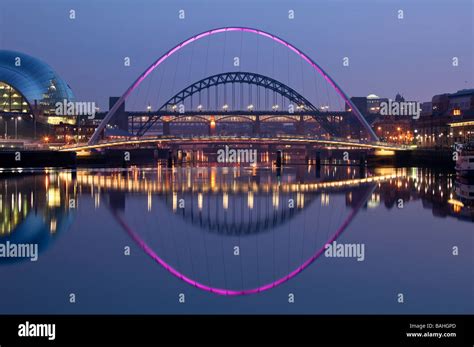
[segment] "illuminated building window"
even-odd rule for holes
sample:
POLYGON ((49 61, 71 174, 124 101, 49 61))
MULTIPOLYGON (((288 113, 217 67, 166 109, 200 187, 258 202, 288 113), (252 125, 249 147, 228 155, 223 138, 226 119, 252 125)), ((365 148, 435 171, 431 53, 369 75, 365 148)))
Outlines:
POLYGON ((7 112, 24 112, 24 109, 28 107, 26 102, 20 93, 11 86, 3 82, 0 82, 0 90, 4 91, 0 95, 0 111, 7 112))

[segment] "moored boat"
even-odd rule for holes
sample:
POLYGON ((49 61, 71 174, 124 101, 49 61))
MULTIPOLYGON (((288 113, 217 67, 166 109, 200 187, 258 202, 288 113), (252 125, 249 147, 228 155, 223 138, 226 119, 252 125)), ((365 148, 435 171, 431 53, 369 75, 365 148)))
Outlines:
POLYGON ((469 177, 474 177, 474 141, 466 144, 460 145, 458 148, 458 155, 455 168, 457 172, 460 176, 469 177))

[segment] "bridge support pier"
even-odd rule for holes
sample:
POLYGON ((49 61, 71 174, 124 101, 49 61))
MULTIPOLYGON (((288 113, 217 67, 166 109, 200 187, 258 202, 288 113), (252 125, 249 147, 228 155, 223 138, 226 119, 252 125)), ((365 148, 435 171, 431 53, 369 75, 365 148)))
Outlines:
POLYGON ((172 168, 173 166, 173 154, 172 150, 170 150, 168 151, 167 166, 168 168, 172 168))
POLYGON ((276 166, 277 168, 281 168, 283 163, 283 152, 281 150, 277 150, 276 155, 276 166))
POLYGON ((170 135, 170 122, 168 121, 163 121, 162 126, 163 124, 163 135, 170 135))
POLYGON ((321 169, 321 152, 319 151, 315 151, 315 163, 316 169, 321 169))
POLYGON ((260 135, 260 120, 259 116, 255 116, 255 121, 253 121, 252 125, 252 129, 253 135, 260 135))
POLYGON ((359 161, 359 174, 361 178, 363 178, 365 177, 366 167, 366 155, 365 153, 361 153, 359 161))
POLYGON ((321 176, 321 152, 319 151, 315 151, 315 168, 316 178, 320 178, 321 176))

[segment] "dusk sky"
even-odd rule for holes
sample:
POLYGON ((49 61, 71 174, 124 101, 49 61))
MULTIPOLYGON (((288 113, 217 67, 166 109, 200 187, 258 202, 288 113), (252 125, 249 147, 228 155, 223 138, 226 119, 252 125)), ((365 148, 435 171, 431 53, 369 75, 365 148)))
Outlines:
MULTIPOLYGON (((108 96, 120 96, 144 69, 166 51, 181 41, 199 32, 222 26, 249 26, 267 31, 286 39, 311 57, 326 70, 349 96, 365 96, 372 93, 393 99, 398 91, 408 100, 427 101, 435 94, 473 87, 473 2, 469 0, 442 1, 438 0, 374 1, 268 1, 221 1, 80 0, 2 0, 0 6, 0 48, 23 52, 42 59, 54 68, 70 85, 79 100, 95 100, 102 107, 106 107, 108 96), (122 59, 127 56, 131 57, 132 66, 125 68, 122 59), (69 19, 69 9, 76 10, 76 20, 69 19), (343 57, 350 57, 350 66, 344 67, 342 63, 343 57), (295 10, 295 19, 288 20, 288 10, 295 10), (459 67, 452 66, 452 57, 459 57, 459 67), (184 8, 186 19, 180 20, 177 13, 184 8), (404 20, 397 19, 398 9, 404 10, 404 20)), ((175 92, 187 85, 177 83, 173 87, 175 92)), ((292 87, 302 89, 296 81, 292 87)))

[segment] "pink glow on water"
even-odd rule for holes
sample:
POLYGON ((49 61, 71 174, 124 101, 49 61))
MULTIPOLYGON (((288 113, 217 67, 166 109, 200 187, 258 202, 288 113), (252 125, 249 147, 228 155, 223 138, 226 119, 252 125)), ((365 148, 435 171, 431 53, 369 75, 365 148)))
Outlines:
MULTIPOLYGON (((282 284, 288 281, 296 276, 308 267, 323 254, 325 250, 324 246, 320 248, 317 252, 308 259, 301 265, 291 272, 283 277, 270 283, 251 289, 237 290, 233 290, 213 287, 203 284, 192 279, 183 274, 174 268, 164 260, 142 240, 139 236, 124 220, 119 214, 115 213, 113 214, 123 228, 144 251, 149 256, 170 273, 181 280, 195 287, 208 292, 226 296, 239 296, 259 293, 273 288, 282 284)), ((329 244, 336 240, 345 230, 359 210, 359 207, 353 209, 341 226, 338 229, 335 233, 325 244, 329 244)))

